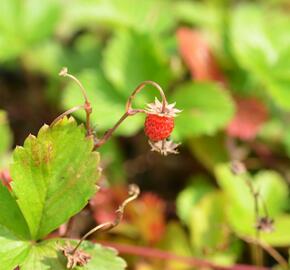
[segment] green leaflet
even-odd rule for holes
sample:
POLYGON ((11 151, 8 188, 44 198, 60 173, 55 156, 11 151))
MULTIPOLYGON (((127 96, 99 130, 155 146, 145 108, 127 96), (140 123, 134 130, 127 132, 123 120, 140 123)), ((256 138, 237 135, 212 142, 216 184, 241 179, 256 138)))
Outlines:
MULTIPOLYGON (((9 270, 13 269, 17 266, 21 266, 21 270, 30 270, 34 269, 41 270, 66 270, 67 259, 63 255, 60 248, 69 243, 69 244, 74 246, 77 242, 72 240, 56 239, 44 241, 36 244, 32 244, 28 242, 23 242, 16 239, 12 236, 8 234, 0 228, 0 270, 9 270), (5 238, 1 235, 5 233, 5 238)), ((119 257, 117 255, 116 251, 112 249, 103 247, 101 245, 95 244, 85 241, 80 248, 92 257, 88 264, 82 267, 77 267, 73 269, 88 270, 108 270, 106 269, 115 270, 121 270, 125 269, 126 265, 125 261, 119 257)))
POLYGON ((176 107, 183 110, 176 118, 176 126, 173 135, 179 139, 184 139, 190 137, 206 134, 207 135, 212 135, 219 129, 225 126, 229 121, 233 115, 234 111, 234 104, 229 94, 216 84, 212 83, 194 83, 190 82, 182 85, 176 90, 171 98, 172 102, 176 102, 176 107))
POLYGON ((21 239, 28 239, 30 238, 30 234, 29 229, 25 220, 23 216, 15 199, 5 186, 4 187, 0 181, 0 226, 1 226, 12 233, 16 235, 21 239))
POLYGON ((99 158, 98 153, 92 152, 93 146, 93 139, 84 137, 86 132, 83 126, 78 126, 73 118, 64 118, 52 127, 46 125, 41 128, 37 137, 30 135, 26 140, 23 147, 17 147, 13 156, 14 160, 11 169, 13 191, 17 198, 17 202, 26 220, 30 230, 32 239, 40 239, 59 226, 72 216, 78 212, 86 205, 88 200, 96 192, 96 184, 98 177, 98 166, 99 158))

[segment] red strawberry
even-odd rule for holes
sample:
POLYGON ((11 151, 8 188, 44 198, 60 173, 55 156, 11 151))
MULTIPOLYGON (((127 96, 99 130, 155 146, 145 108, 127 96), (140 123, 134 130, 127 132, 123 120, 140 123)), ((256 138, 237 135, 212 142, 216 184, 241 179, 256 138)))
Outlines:
POLYGON ((172 117, 156 115, 157 114, 147 114, 147 116, 145 122, 145 133, 151 141, 155 142, 158 141, 168 138, 173 130, 174 126, 174 118, 172 117))
POLYGON ((171 104, 165 103, 165 107, 156 97, 155 102, 147 105, 147 109, 145 111, 147 115, 145 122, 145 133, 149 139, 149 143, 151 147, 151 151, 156 151, 164 155, 171 153, 176 154, 179 152, 176 149, 179 144, 176 144, 170 140, 166 140, 172 132, 174 127, 174 119, 177 113, 182 112, 175 108, 175 103, 171 104))

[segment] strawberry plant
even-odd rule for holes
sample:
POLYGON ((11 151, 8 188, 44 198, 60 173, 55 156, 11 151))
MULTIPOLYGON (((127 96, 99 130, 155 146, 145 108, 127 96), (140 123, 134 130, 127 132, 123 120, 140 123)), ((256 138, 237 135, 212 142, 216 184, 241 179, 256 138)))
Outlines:
POLYGON ((118 122, 100 138, 96 138, 90 124, 90 116, 92 108, 81 82, 65 69, 60 72, 60 76, 69 77, 78 84, 85 99, 84 105, 76 106, 57 117, 51 124, 42 126, 37 135, 29 135, 23 146, 17 146, 13 154, 13 160, 10 170, 12 181, 8 188, 0 183, 0 270, 11 270, 17 268, 22 270, 41 269, 83 269, 105 269, 120 270, 125 268, 126 264, 121 258, 117 256, 115 251, 84 240, 93 233, 99 230, 108 230, 118 225, 122 218, 125 206, 139 195, 139 188, 134 185, 129 186, 129 197, 121 204, 116 212, 116 219, 99 225, 91 230, 78 241, 69 239, 53 238, 48 237, 50 233, 66 222, 85 207, 89 200, 98 190, 99 168, 100 156, 97 149, 107 142, 118 127, 128 117, 140 113, 146 113, 145 131, 149 138, 152 149, 164 154, 177 153, 177 144, 167 140, 173 128, 173 119, 179 110, 175 109, 173 104, 168 104, 162 89, 159 85, 151 81, 147 81, 140 84, 128 99, 125 112, 118 122), (156 99, 155 104, 148 105, 148 110, 132 108, 133 98, 148 84, 154 85, 161 94, 162 103, 156 99), (79 125, 74 118, 67 115, 80 109, 84 109, 86 113, 86 125, 79 125), (151 117, 159 117, 159 122, 151 117))

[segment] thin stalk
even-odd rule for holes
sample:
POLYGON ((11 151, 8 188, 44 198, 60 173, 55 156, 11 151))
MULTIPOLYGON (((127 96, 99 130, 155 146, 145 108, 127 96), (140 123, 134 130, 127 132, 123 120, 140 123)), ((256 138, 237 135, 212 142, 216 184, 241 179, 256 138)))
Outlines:
POLYGON ((55 119, 54 120, 50 125, 51 126, 55 125, 56 121, 57 122, 64 117, 72 113, 81 109, 84 109, 84 105, 78 105, 80 106, 76 106, 66 111, 60 115, 55 119))
POLYGON ((92 135, 92 129, 90 125, 90 116, 92 112, 92 108, 87 96, 86 91, 82 84, 76 77, 71 74, 68 73, 68 70, 65 66, 59 73, 60 76, 67 77, 73 80, 79 87, 81 91, 85 101, 83 107, 86 113, 86 124, 87 134, 88 136, 92 135))
POLYGON ((288 263, 278 251, 269 245, 265 243, 260 240, 254 239, 252 239, 248 237, 243 237, 239 236, 239 238, 243 239, 245 242, 255 244, 256 246, 260 246, 263 249, 274 259, 275 259, 278 264, 284 269, 288 269, 288 263))
POLYGON ((133 100, 138 93, 147 85, 151 85, 155 87, 159 92, 162 100, 162 112, 164 113, 166 108, 167 102, 167 100, 164 92, 160 85, 153 81, 147 80, 138 85, 130 96, 127 102, 126 107, 126 111, 128 111, 132 108, 132 104, 133 100))
POLYGON ((145 110, 141 109, 133 109, 132 107, 132 103, 137 94, 147 85, 151 85, 155 87, 159 92, 162 100, 162 112, 165 112, 167 104, 166 96, 165 95, 163 90, 160 85, 155 82, 151 81, 145 81, 143 82, 137 86, 128 99, 126 105, 125 109, 125 113, 123 115, 113 127, 106 132, 102 138, 95 143, 94 149, 96 149, 103 145, 105 143, 110 139, 114 132, 122 123, 127 117, 132 116, 138 113, 145 113, 145 110))
POLYGON ((125 200, 123 202, 116 211, 117 216, 116 216, 115 220, 101 224, 97 226, 84 235, 79 241, 75 248, 73 249, 72 254, 73 256, 77 250, 85 239, 97 231, 102 230, 102 231, 106 231, 111 229, 117 226, 121 221, 123 217, 124 212, 126 205, 134 200, 138 197, 140 193, 140 188, 136 185, 133 184, 129 186, 129 197, 125 200))

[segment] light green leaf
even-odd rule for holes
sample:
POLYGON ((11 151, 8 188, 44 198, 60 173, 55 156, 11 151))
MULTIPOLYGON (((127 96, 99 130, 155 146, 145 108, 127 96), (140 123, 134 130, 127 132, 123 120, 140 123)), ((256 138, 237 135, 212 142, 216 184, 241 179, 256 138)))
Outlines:
MULTIPOLYGON (((259 200, 259 216, 265 216, 265 212, 263 208, 263 203, 265 204, 269 213, 270 217, 277 221, 277 224, 279 224, 283 211, 287 205, 288 199, 288 189, 286 184, 279 174, 273 171, 261 171, 253 178, 247 174, 236 176, 231 173, 229 165, 218 165, 215 171, 218 182, 225 194, 227 202, 227 212, 228 220, 232 228, 238 235, 245 236, 254 236, 255 234, 256 217, 254 205, 254 199, 245 180, 253 181, 253 185, 256 191, 259 191, 261 200, 259 200)), ((265 233, 261 233, 261 238, 271 244, 280 245, 277 240, 280 234, 278 227, 284 227, 283 225, 279 225, 269 236, 265 233)))
MULTIPOLYGON (((138 34, 132 31, 119 31, 110 41, 104 52, 103 68, 106 76, 121 94, 127 98, 135 88, 138 85, 143 81, 147 80, 151 80, 155 81, 165 88, 168 86, 170 77, 169 61, 164 54, 164 52, 160 47, 157 41, 151 36, 144 34, 138 34)), ((155 90, 151 90, 155 96, 159 93, 155 90)))
POLYGON ((0 157, 8 151, 11 145, 12 141, 12 134, 10 130, 6 113, 4 111, 0 110, 0 139, 1 137, 0 144, 0 157))
POLYGON ((187 187, 182 191, 179 194, 176 201, 177 213, 180 218, 185 224, 189 225, 191 218, 191 211, 202 198, 204 196, 209 192, 213 190, 213 186, 210 185, 207 178, 201 175, 193 178, 189 181, 193 183, 187 187))
MULTIPOLYGON (((32 70, 38 72, 42 72, 50 77, 59 77, 58 74, 62 67, 67 66, 71 74, 76 74, 85 69, 91 68, 96 70, 100 68, 101 56, 101 46, 100 42, 95 35, 91 34, 83 34, 78 36, 74 42, 72 47, 64 47, 59 43, 54 40, 50 40, 44 43, 39 44, 39 46, 36 46, 27 51, 23 57, 26 64, 32 70)), ((55 89, 59 92, 60 94, 59 89, 55 89)), ((60 81, 58 78, 58 82, 60 81)))
POLYGON ((191 240, 195 256, 201 257, 205 257, 216 263, 224 265, 228 265, 233 264, 239 252, 239 245, 235 241, 233 244, 231 237, 230 232, 226 227, 226 213, 225 208, 226 202, 222 192, 218 191, 208 193, 191 209, 191 218, 189 227, 191 240))
POLYGON ((5 186, 2 185, 1 180, 0 183, 0 225, 4 227, 20 238, 29 239, 30 237, 30 233, 26 222, 23 216, 15 199, 5 186))
MULTIPOLYGON (((91 121, 97 132, 102 130, 101 134, 106 130, 113 127, 115 124, 125 112, 125 106, 127 99, 117 92, 111 84, 100 74, 92 70, 86 70, 77 76, 84 86, 87 92, 88 97, 91 103, 93 110, 91 121)), ((63 103, 67 109, 82 103, 83 99, 82 95, 77 85, 73 82, 67 85, 67 87, 64 94, 63 103)), ((136 116, 127 118, 123 124, 117 129, 116 134, 129 135, 136 133, 141 126, 144 120, 144 116, 140 115, 134 115, 136 116)), ((74 114, 84 120, 85 120, 85 114, 83 111, 79 111, 74 114)))
MULTIPOLYGON (((21 266, 21 270, 29 270, 33 269, 44 270, 66 270, 66 258, 62 255, 60 251, 60 247, 65 245, 64 240, 62 239, 55 239, 51 240, 45 241, 31 247, 29 254, 24 262, 21 266)), ((117 257, 116 251, 112 249, 102 247, 102 246, 97 244, 93 244, 89 242, 84 242, 79 248, 91 255, 91 259, 88 264, 82 267, 77 267, 73 269, 86 270, 96 270, 94 269, 103 270, 122 270, 126 268, 126 264, 121 258, 117 257)), ((66 241, 74 246, 76 245, 76 241, 66 241)))
POLYGON ((288 101, 290 97, 289 80, 290 39, 289 35, 285 34, 285 29, 289 29, 290 25, 290 21, 289 17, 281 12, 264 10, 259 6, 253 5, 241 5, 232 15, 232 19, 230 35, 233 51, 240 65, 255 76, 268 92, 271 97, 281 108, 289 110, 290 106, 288 101))
POLYGON ((184 111, 176 118, 176 127, 173 134, 176 138, 181 139, 202 135, 212 135, 227 124, 233 115, 234 111, 234 104, 229 94, 216 84, 210 83, 188 83, 178 87, 178 88, 171 98, 172 102, 176 102, 176 107, 184 111))
POLYGON ((167 0, 161 0, 157 1, 153 0, 140 0, 137 2, 133 2, 130 0, 97 0, 93 1, 87 0, 78 0, 72 2, 66 7, 66 11, 61 26, 62 26, 61 31, 67 35, 77 28, 90 27, 94 27, 97 25, 104 25, 107 27, 111 27, 115 29, 127 27, 141 32, 160 33, 169 29, 175 24, 171 2, 167 0))
MULTIPOLYGON (((181 225, 176 222, 171 222, 166 226, 166 230, 165 235, 160 244, 161 248, 165 250, 181 256, 192 257, 193 254, 191 248, 190 243, 187 236, 185 231, 182 227, 181 225)), ((189 269, 189 268, 188 264, 183 263, 172 260, 168 260, 165 262, 166 266, 162 269, 176 269, 180 270, 185 269, 189 269)))
MULTIPOLYGON (((254 201, 252 196, 246 183, 244 177, 250 177, 248 176, 234 176, 230 170, 230 165, 228 164, 217 165, 215 172, 218 183, 224 192, 226 197, 227 203, 227 213, 229 222, 235 231, 239 231, 244 234, 246 234, 253 231, 253 227, 255 224, 254 201)), ((251 179, 248 180, 251 181, 251 179)))
POLYGON ((290 215, 289 215, 283 214, 285 215, 280 215, 275 218, 274 223, 274 232, 270 233, 262 233, 261 238, 269 244, 273 246, 279 246, 283 247, 288 246, 290 245, 290 236, 289 232, 290 224, 290 215))
POLYGON ((254 177, 255 183, 255 187, 259 192, 262 198, 264 198, 265 203, 270 216, 275 216, 285 210, 288 202, 288 189, 287 185, 285 181, 281 176, 281 175, 274 171, 261 171, 254 177))
POLYGON ((42 0, 44 1, 30 0, 25 1, 17 0, 4 0, 0 2, 1 17, 0 20, 0 60, 7 60, 21 55, 27 48, 44 39, 52 33, 58 20, 60 11, 60 5, 58 1, 42 0))
POLYGON ((99 158, 98 153, 92 152, 93 146, 93 142, 92 138, 86 138, 86 132, 83 126, 78 126, 73 118, 64 118, 51 127, 46 125, 41 128, 37 137, 30 135, 26 140, 23 147, 17 147, 13 154, 14 162, 11 168, 11 172, 13 180, 12 187, 17 198, 17 202, 28 224, 33 239, 40 239, 59 226, 72 216, 81 210, 96 190, 96 183, 98 179, 98 166, 99 158))
MULTIPOLYGON (((60 248, 68 244, 72 246, 76 246, 76 241, 60 239, 53 239, 37 243, 33 243, 22 241, 20 241, 0 226, 0 270, 11 270, 20 265, 21 270, 30 270, 34 269, 41 270, 66 270, 67 259, 63 255, 60 248)), ((126 265, 125 261, 118 256, 115 250, 85 241, 80 247, 84 252, 92 256, 88 263, 88 264, 82 267, 76 267, 73 269, 86 270, 108 270, 106 269, 115 270, 121 270, 125 269, 126 265)))
POLYGON ((198 204, 194 206, 191 210, 190 229, 191 238, 191 242, 194 248, 196 254, 201 255, 203 248, 215 248, 219 242, 223 241, 222 232, 222 228, 225 217, 224 207, 224 203, 221 194, 216 192, 209 193, 200 200, 198 204))
MULTIPOLYGON (((0 270, 9 270, 13 269, 17 266, 22 263, 27 256, 29 251, 29 246, 30 246, 29 242, 20 241, 18 238, 7 229, 0 225, 0 270)), ((2 214, 2 209, 1 211, 1 216, 2 214)), ((19 230, 21 230, 20 227, 19 230)))

